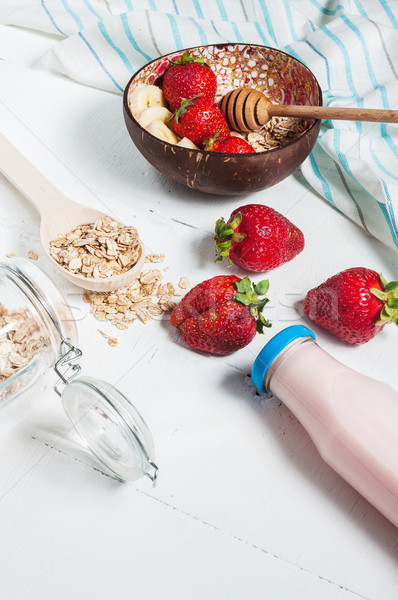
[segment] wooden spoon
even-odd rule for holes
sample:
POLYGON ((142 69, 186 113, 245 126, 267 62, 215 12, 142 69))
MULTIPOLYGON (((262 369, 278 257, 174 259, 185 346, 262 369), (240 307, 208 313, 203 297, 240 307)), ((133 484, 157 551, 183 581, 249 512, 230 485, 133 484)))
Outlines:
POLYGON ((49 258, 63 276, 76 285, 82 288, 99 292, 113 291, 127 285, 137 278, 145 261, 145 253, 141 243, 141 255, 136 264, 129 270, 124 273, 104 278, 87 278, 82 275, 69 272, 55 261, 50 254, 50 241, 54 240, 58 234, 64 235, 80 225, 92 223, 98 219, 109 215, 77 203, 71 200, 62 193, 19 152, 7 138, 0 134, 0 171, 37 209, 41 217, 40 230, 40 237, 43 248, 49 258))
POLYGON ((267 97, 260 91, 250 88, 240 88, 227 93, 221 100, 220 107, 231 127, 235 130, 245 132, 257 130, 269 121, 273 116, 324 119, 384 122, 398 123, 398 111, 393 110, 367 109, 303 105, 280 105, 271 103, 267 97))

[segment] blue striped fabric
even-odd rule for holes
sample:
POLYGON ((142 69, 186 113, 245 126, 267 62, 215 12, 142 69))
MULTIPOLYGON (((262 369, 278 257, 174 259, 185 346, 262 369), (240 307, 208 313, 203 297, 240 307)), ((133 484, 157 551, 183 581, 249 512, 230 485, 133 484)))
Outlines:
MULTIPOLYGON (((273 46, 284 49, 310 67, 316 75, 323 91, 325 105, 398 109, 398 2, 393 0, 234 0, 3 0, 0 7, 0 22, 37 29, 66 38, 61 45, 56 45, 43 59, 45 64, 83 83, 120 93, 133 72, 157 56, 186 47, 216 43, 248 42, 273 46)), ((325 121, 313 152, 301 167, 307 182, 334 207, 374 236, 394 248, 398 248, 398 126, 389 124, 325 121)))

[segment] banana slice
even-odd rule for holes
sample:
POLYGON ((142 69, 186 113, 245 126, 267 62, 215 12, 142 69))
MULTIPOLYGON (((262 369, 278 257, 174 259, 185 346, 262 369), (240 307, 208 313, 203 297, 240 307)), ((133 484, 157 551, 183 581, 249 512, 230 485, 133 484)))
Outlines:
POLYGON ((179 141, 177 145, 185 148, 192 149, 198 149, 198 148, 192 141, 185 137, 179 141))
POLYGON ((150 107, 155 106, 164 107, 166 104, 164 99, 163 92, 158 86, 152 85, 146 85, 135 88, 128 96, 128 102, 131 113, 136 118, 144 111, 150 107))
POLYGON ((167 127, 165 123, 161 120, 157 119, 150 122, 145 128, 151 134, 163 141, 173 144, 177 144, 179 138, 175 134, 172 130, 167 127))
POLYGON ((145 128, 154 120, 159 120, 165 123, 172 117, 172 113, 165 107, 157 106, 153 106, 148 108, 141 113, 137 118, 140 125, 145 128))

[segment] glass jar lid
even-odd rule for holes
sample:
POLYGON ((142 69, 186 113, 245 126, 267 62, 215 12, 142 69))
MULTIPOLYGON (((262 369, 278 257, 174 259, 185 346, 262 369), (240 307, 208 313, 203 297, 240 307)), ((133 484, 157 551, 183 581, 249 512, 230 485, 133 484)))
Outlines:
POLYGON ((153 442, 149 429, 139 413, 130 402, 122 393, 109 383, 87 377, 81 377, 66 385, 61 394, 62 401, 65 410, 76 430, 86 445, 95 455, 100 462, 104 466, 121 481, 135 480, 147 474, 154 482, 158 470, 152 459, 154 455, 153 442))

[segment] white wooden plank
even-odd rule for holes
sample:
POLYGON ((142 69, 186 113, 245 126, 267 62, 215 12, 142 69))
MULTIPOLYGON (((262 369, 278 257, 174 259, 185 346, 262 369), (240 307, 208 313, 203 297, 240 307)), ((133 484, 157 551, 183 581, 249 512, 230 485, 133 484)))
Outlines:
MULTIPOLYGON (((226 270, 212 263, 212 227, 216 218, 247 202, 265 202, 283 212, 305 230, 306 248, 295 260, 269 274, 271 303, 267 311, 275 326, 263 340, 259 335, 249 347, 227 358, 209 358, 192 352, 182 344, 166 319, 118 334, 120 346, 112 350, 96 330, 112 331, 91 318, 77 291, 58 276, 54 279, 75 307, 86 373, 108 379, 130 396, 152 428, 160 471, 158 486, 153 490, 148 479, 122 487, 92 468, 95 462, 78 446, 53 392, 51 375, 43 379, 32 394, 2 411, 0 426, 0 527, 2 539, 0 581, 7 598, 131 597, 133 593, 149 598, 169 596, 195 598, 241 598, 244 594, 256 598, 366 598, 370 600, 396 600, 397 530, 320 460, 303 429, 278 401, 256 396, 247 376, 253 360, 268 336, 299 318, 293 303, 303 298, 307 289, 343 267, 367 265, 393 278, 397 255, 369 237, 308 190, 298 175, 269 190, 249 197, 223 199, 196 194, 157 174, 135 151, 125 131, 121 113, 121 99, 45 73, 0 63, 3 100, 14 115, 12 130, 31 159, 48 170, 63 191, 92 206, 101 200, 124 221, 136 224, 150 251, 165 251, 171 269, 165 275, 173 281, 186 274, 193 284, 226 270), (50 149, 37 151, 37 141, 23 133, 25 125, 50 149), (30 88, 28 105, 21 91, 30 88)), ((26 256, 29 248, 40 252, 37 215, 6 182, 0 181, 1 222, 0 253, 13 252, 26 256)), ((317 329, 320 343, 340 360, 398 387, 398 378, 393 351, 395 328, 390 328, 367 345, 351 349, 317 329)), ((55 276, 42 252, 38 264, 55 276)), ((17 53, 19 62, 28 59, 17 53)))
POLYGON ((0 549, 0 583, 3 595, 10 600, 40 600, 80 598, 116 598, 123 600, 133 597, 148 598, 183 598, 197 600, 239 599, 246 596, 259 600, 266 597, 272 600, 283 598, 306 599, 310 597, 328 600, 357 600, 357 594, 240 539, 215 526, 190 515, 129 486, 120 486, 100 477, 84 466, 75 464, 60 453, 52 453, 25 479, 23 495, 17 486, 2 503, 0 530, 3 542, 0 549))

